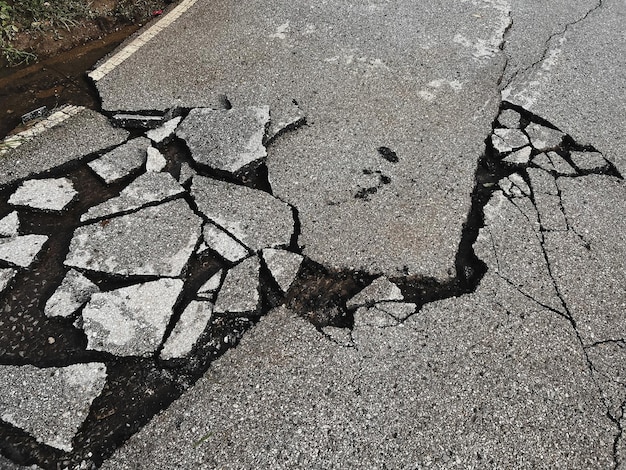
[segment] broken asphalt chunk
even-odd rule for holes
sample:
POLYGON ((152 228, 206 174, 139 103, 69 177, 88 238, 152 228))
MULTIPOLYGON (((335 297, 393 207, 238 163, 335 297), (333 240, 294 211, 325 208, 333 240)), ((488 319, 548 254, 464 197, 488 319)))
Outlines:
POLYGON ((147 150, 150 145, 150 140, 146 138, 140 137, 129 141, 88 164, 93 171, 108 184, 110 184, 128 176, 131 173, 140 169, 146 161, 147 155, 147 150))
POLYGON ((231 262, 236 262, 246 258, 249 254, 248 249, 242 245, 228 234, 210 222, 206 222, 203 228, 203 238, 207 247, 217 252, 223 258, 231 262))
POLYGON ((519 197, 530 196, 530 189, 520 174, 514 173, 508 177, 502 178, 498 183, 498 185, 502 190, 505 195, 509 197, 519 197))
POLYGON ((78 194, 70 180, 66 178, 54 178, 52 179, 35 179, 24 181, 16 191, 11 196, 8 201, 11 205, 29 207, 35 209, 54 211, 60 211, 67 207, 78 194))
POLYGON ((4 291, 10 282, 14 277, 16 273, 17 272, 13 269, 9 268, 0 268, 0 293, 4 292, 4 291))
POLYGON ((370 284, 358 293, 347 302, 347 308, 351 309, 358 307, 372 304, 377 302, 393 300, 400 301, 404 298, 399 287, 386 278, 382 276, 376 279, 370 284))
POLYGON ((180 184, 185 184, 189 183, 196 174, 192 167, 187 163, 183 162, 180 167, 180 170, 178 180, 180 184))
POLYGON ((254 256, 243 261, 228 271, 221 288, 219 291, 214 309, 215 313, 245 314, 254 315, 258 314, 260 307, 259 281, 260 261, 258 257, 254 256))
POLYGON ((192 301, 187 307, 182 314, 174 329, 166 341, 160 355, 161 359, 166 360, 185 357, 190 353, 193 347, 206 328, 213 312, 213 303, 205 301, 192 301))
POLYGON ((161 126, 157 128, 147 131, 146 135, 149 139, 158 144, 164 142, 173 135, 178 125, 183 117, 179 116, 167 121, 161 126))
POLYGON ((75 230, 64 265, 121 276, 138 275, 167 276, 176 276, 180 275, 195 247, 201 233, 201 219, 193 213, 185 201, 180 199, 152 207, 145 208, 133 213, 80 227, 75 230))
POLYGON ((262 256, 272 276, 279 286, 283 293, 287 292, 289 288, 295 279, 304 258, 302 255, 288 251, 268 248, 262 251, 262 256))
POLYGON ((539 151, 544 151, 558 147, 561 143, 565 134, 560 131, 546 127, 536 123, 530 123, 525 129, 526 132, 530 139, 532 146, 539 151))
POLYGON ((208 298, 213 297, 214 293, 218 290, 221 284, 223 271, 221 269, 209 279, 198 289, 197 296, 201 298, 208 298))
POLYGON ((597 152, 583 152, 575 151, 571 153, 571 157, 573 164, 577 167, 582 171, 589 171, 600 170, 607 167, 608 165, 607 161, 604 158, 601 153, 597 152))
POLYGON ((513 150, 525 146, 529 144, 528 138, 521 130, 517 129, 508 129, 498 128, 494 130, 494 134, 500 138, 504 144, 501 148, 509 150, 503 150, 497 149, 501 152, 504 152, 513 150))
POLYGON ((233 173, 251 163, 266 157, 266 150, 263 144, 266 127, 269 122, 269 107, 234 108, 227 110, 216 110, 208 108, 196 108, 191 110, 189 114, 178 127, 176 135, 185 140, 191 152, 192 158, 199 163, 216 169, 233 173))
POLYGON ((530 159, 530 157, 532 150, 530 146, 526 146, 512 153, 505 157, 502 161, 506 163, 514 164, 519 165, 524 165, 528 163, 530 159))
POLYGON ((0 219, 0 237, 10 237, 18 235, 19 229, 19 219, 17 211, 13 211, 6 216, 0 219))
POLYGON ((153 147, 147 147, 146 172, 160 172, 167 166, 167 161, 164 157, 159 150, 153 147))
POLYGON ((146 205, 168 199, 185 192, 184 188, 167 172, 158 173, 152 172, 148 172, 139 176, 122 191, 119 196, 108 200, 91 208, 80 217, 82 222, 108 216, 141 208, 146 205))
POLYGON ((273 106, 270 113, 270 121, 265 142, 268 143, 281 134, 286 131, 294 129, 306 122, 306 118, 304 114, 297 104, 293 101, 292 101, 285 105, 273 106))
POLYGON ((14 265, 21 267, 27 267, 33 262, 43 246, 49 238, 43 235, 30 234, 9 238, 0 239, 0 260, 6 261, 14 265))
POLYGON ((47 317, 67 317, 71 315, 88 302, 93 294, 99 291, 99 288, 81 273, 75 270, 71 269, 64 278, 61 284, 46 303, 44 312, 47 317))
POLYGON ((518 112, 512 109, 505 109, 499 114, 498 118, 498 122, 504 127, 511 129, 516 129, 520 127, 520 120, 521 116, 518 112))
POLYGON ((83 325, 88 341, 88 349, 108 352, 118 356, 149 356, 156 351, 161 342, 172 313, 173 307, 182 291, 183 281, 176 279, 162 279, 105 292, 94 293, 82 313, 83 325))
POLYGON ((58 368, 38 368, 30 365, 16 366, 0 366, 0 419, 26 431, 42 443, 68 452, 72 451, 72 439, 87 416, 92 402, 101 393, 106 381, 106 366, 101 363, 87 363, 58 368))
POLYGON ((542 153, 537 155, 532 159, 533 163, 542 169, 548 172, 551 172, 555 170, 551 160, 548 157, 545 153, 542 153))
POLYGON ((285 203, 265 192, 204 177, 196 177, 193 181, 191 193, 195 200, 199 211, 249 248, 256 251, 271 247, 288 246, 294 229, 294 221, 291 208, 285 203))
POLYGON ((577 174, 576 170, 561 156, 555 152, 548 152, 547 156, 550 160, 556 172, 560 174, 568 176, 572 176, 577 174))

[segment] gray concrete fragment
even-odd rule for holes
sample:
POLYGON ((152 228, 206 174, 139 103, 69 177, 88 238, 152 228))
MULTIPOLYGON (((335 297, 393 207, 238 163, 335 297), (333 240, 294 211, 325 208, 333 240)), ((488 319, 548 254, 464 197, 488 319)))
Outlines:
POLYGON ((485 207, 485 227, 481 229, 474 247, 477 256, 489 265, 491 269, 523 294, 533 299, 539 304, 562 312, 562 306, 549 271, 542 249, 541 236, 536 229, 533 218, 521 211, 500 192, 496 191, 489 202, 485 207))
POLYGON ((607 167, 607 162, 600 152, 581 152, 575 151, 571 153, 571 158, 573 163, 579 169, 583 171, 589 171, 598 170, 607 167))
POLYGON ((530 123, 525 129, 530 139, 532 146, 539 151, 544 151, 556 148, 560 145, 565 135, 563 132, 540 125, 536 123, 530 123))
POLYGON ((263 250, 262 255, 265 262, 272 276, 284 293, 288 291, 291 285, 295 279, 304 258, 302 255, 284 250, 280 250, 268 248, 263 250))
POLYGON ((145 163, 147 154, 147 149, 150 145, 150 140, 140 137, 128 142, 120 146, 88 164, 92 170, 108 184, 115 182, 127 176, 131 173, 138 170, 145 163))
POLYGON ((87 349, 107 352, 119 356, 149 356, 156 351, 161 342, 172 313, 172 309, 182 290, 183 281, 176 279, 161 279, 159 280, 94 294, 82 313, 83 325, 88 341, 87 349))
POLYGON ((165 122, 162 126, 155 129, 152 129, 146 132, 146 136, 151 140, 156 143, 161 143, 165 141, 173 135, 178 125, 183 117, 179 116, 165 122))
POLYGON ((167 166, 167 161, 164 157, 159 150, 153 147, 147 147, 146 170, 148 172, 160 172, 167 166))
POLYGON ((270 112, 270 124, 267 131, 266 142, 270 141, 286 130, 296 127, 302 124, 306 121, 306 117, 298 105, 296 105, 293 101, 278 107, 274 106, 270 112))
POLYGON ((0 239, 0 259, 20 267, 27 267, 33 262, 48 238, 48 236, 31 234, 32 235, 24 235, 11 238, 0 239))
POLYGON ((0 220, 0 237, 10 237, 18 235, 19 229, 19 219, 17 211, 13 211, 4 217, 0 220))
POLYGON ((554 177, 549 173, 543 169, 529 168, 527 170, 530 180, 530 184, 533 190, 534 194, 541 193, 557 196, 559 193, 554 177))
POLYGON ((522 147, 529 144, 528 137, 521 130, 517 129, 506 129, 498 128, 494 130, 494 134, 501 138, 509 149, 514 149, 522 147))
POLYGON ((8 203, 17 206, 24 206, 36 209, 54 211, 60 211, 66 208, 74 199, 78 193, 74 189, 72 182, 66 178, 53 178, 55 179, 28 180, 23 182, 21 186, 9 197, 8 203))
POLYGON ((246 314, 257 314, 260 306, 259 283, 260 261, 255 255, 243 261, 239 264, 228 271, 217 297, 214 310, 217 313, 246 314))
POLYGON ((178 180, 181 184, 185 184, 191 181, 192 179, 196 174, 196 172, 191 167, 188 163, 184 162, 181 164, 180 171, 178 180))
POLYGON ((192 301, 184 311, 169 337, 168 337, 160 354, 161 359, 166 360, 186 357, 191 351, 193 347, 206 328, 213 312, 213 304, 206 301, 192 301))
POLYGON ((206 222, 203 227, 203 237, 205 246, 215 251, 225 259, 231 262, 236 262, 246 258, 249 254, 248 249, 242 245, 228 234, 215 225, 209 222, 206 222))
POLYGON ((72 440, 88 413, 92 402, 101 393, 106 381, 106 367, 103 363, 72 364, 66 367, 41 369, 30 365, 16 366, 0 366, 0 419, 26 431, 42 443, 68 452, 72 451, 72 440))
POLYGON ((530 146, 526 146, 521 149, 514 152, 504 158, 502 162, 513 164, 528 164, 532 150, 530 146))
POLYGON ((567 175, 569 176, 574 175, 577 173, 575 169, 571 167, 571 165, 562 157, 558 153, 554 152, 548 152, 548 156, 555 170, 558 174, 567 175))
POLYGON ((67 317, 71 315, 86 303, 87 303, 94 293, 99 292, 99 288, 82 274, 75 270, 71 269, 66 275, 60 285, 47 302, 46 302, 44 310, 45 315, 49 317, 67 317))
POLYGON ((176 135, 185 140, 191 151, 192 157, 199 163, 217 169, 233 173, 251 163, 266 157, 266 151, 263 142, 266 127, 269 122, 269 106, 260 107, 238 108, 227 110, 218 110, 207 108, 194 108, 178 127, 176 135))
POLYGON ((234 237, 252 250, 289 245, 294 227, 294 221, 291 208, 280 200, 264 192, 204 177, 196 177, 193 181, 191 191, 200 212, 230 233, 234 237))
POLYGON ((203 298, 212 297, 219 288, 222 282, 222 278, 223 270, 219 270, 219 271, 206 281, 198 290, 197 295, 203 298))
POLYGON ((85 156, 122 143, 127 138, 128 134, 127 130, 113 128, 106 117, 92 110, 85 109, 60 124, 37 136, 32 140, 9 152, 0 160, 0 184, 5 184, 15 180, 25 178, 85 156))
POLYGON ((503 126, 512 129, 516 129, 520 127, 520 120, 521 116, 518 112, 512 109, 504 109, 498 116, 498 122, 503 126))
POLYGON ((4 292, 4 291, 10 282, 13 278, 17 272, 13 269, 9 268, 0 268, 0 293, 4 292))
POLYGON ((173 276, 180 275, 195 247, 200 236, 202 222, 182 199, 158 205, 146 208, 134 213, 110 219, 106 224, 96 223, 80 227, 75 230, 64 265, 124 276, 135 275, 173 276))
POLYGON ((370 305, 377 302, 392 300, 400 301, 404 299, 401 290, 393 283, 383 276, 376 279, 347 302, 347 307, 351 309, 360 306, 370 305))
POLYGON ((544 153, 543 153, 536 155, 533 159, 533 164, 537 165, 539 167, 547 172, 551 172, 555 170, 554 165, 553 166, 551 159, 544 153))
POLYGON ((89 209, 86 213, 81 216, 81 221, 87 221, 137 209, 149 204, 165 200, 185 192, 184 188, 178 184, 170 174, 165 172, 161 173, 148 172, 138 177, 121 191, 119 196, 108 200, 89 209))
POLYGON ((546 194, 539 192, 535 192, 534 197, 535 204, 537 208, 542 229, 548 231, 558 230, 563 231, 568 229, 567 222, 561 207, 561 201, 559 196, 546 194))

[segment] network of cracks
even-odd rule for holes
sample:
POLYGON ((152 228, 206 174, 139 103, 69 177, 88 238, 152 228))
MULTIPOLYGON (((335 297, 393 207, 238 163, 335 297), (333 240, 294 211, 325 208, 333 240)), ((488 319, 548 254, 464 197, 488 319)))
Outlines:
MULTIPOLYGON (((351 348, 350 331, 357 323, 396 326, 419 311, 427 303, 475 291, 488 266, 474 254, 473 246, 484 223, 484 210, 496 191, 511 202, 523 197, 542 210, 541 230, 568 229, 555 178, 598 174, 621 178, 616 168, 593 147, 581 145, 546 120, 504 101, 478 163, 471 206, 457 252, 456 275, 445 282, 416 276, 385 277, 370 273, 329 269, 304 256, 298 241, 300 229, 297 208, 273 196, 265 162, 267 148, 285 132, 294 132, 307 121, 295 102, 287 120, 275 124, 267 107, 232 109, 226 99, 224 109, 177 109, 164 116, 117 114, 110 119, 132 132, 125 144, 0 188, 0 329, 0 359, 6 398, 0 410, 0 452, 20 465, 36 464, 43 468, 97 468, 115 449, 192 385, 222 353, 235 345, 258 318, 283 303, 315 325, 330 340, 351 348), (41 389, 20 393, 21 383, 38 384, 41 389), (62 402, 65 395, 73 404, 62 402)), ((376 144, 380 157, 392 162, 399 157, 383 143, 376 144)), ((364 188, 353 196, 367 202, 377 189, 364 188)), ((553 310, 567 317, 569 313, 554 305, 553 310)), ((378 185, 389 184, 381 173, 378 185)))

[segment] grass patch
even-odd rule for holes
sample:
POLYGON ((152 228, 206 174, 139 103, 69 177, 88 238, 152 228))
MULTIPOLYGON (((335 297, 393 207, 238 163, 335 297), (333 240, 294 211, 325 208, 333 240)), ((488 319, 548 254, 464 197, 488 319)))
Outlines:
POLYGON ((107 1, 91 0, 0 0, 0 51, 10 66, 31 62, 38 59, 34 49, 40 42, 63 41, 72 33, 81 34, 79 26, 87 24, 98 24, 102 29, 106 29, 103 25, 118 25, 142 22, 151 17, 153 11, 162 9, 171 0, 111 0, 107 1))

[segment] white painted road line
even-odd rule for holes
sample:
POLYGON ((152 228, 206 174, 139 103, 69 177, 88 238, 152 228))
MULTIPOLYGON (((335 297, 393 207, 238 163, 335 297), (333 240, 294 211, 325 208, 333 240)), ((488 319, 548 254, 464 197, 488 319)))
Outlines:
POLYGON ((140 48, 177 19, 186 11, 198 1, 196 0, 183 0, 173 9, 153 25, 132 41, 125 47, 112 56, 94 70, 87 75, 95 82, 100 80, 132 55, 140 48))

